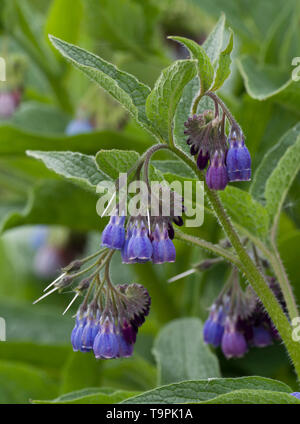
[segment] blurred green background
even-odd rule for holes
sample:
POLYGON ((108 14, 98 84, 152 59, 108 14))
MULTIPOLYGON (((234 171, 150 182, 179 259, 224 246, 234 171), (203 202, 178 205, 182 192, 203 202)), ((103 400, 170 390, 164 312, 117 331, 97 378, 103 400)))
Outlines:
MULTIPOLYGON (((283 134, 300 121, 300 92, 298 84, 292 88, 288 84, 292 70, 292 58, 300 55, 300 8, 297 0, 225 0, 2 0, 0 4, 0 56, 7 60, 7 82, 0 82, 0 93, 19 92, 21 100, 13 114, 0 120, 0 316, 6 319, 7 342, 0 342, 0 403, 22 403, 34 399, 51 399, 63 394, 88 387, 109 387, 131 391, 147 390, 157 385, 157 367, 151 351, 156 334, 167 322, 180 317, 195 317, 206 318, 208 309, 222 286, 230 270, 222 263, 212 269, 169 284, 167 280, 205 258, 207 254, 199 249, 177 243, 177 263, 154 267, 149 264, 128 266, 120 264, 120 257, 114 258, 113 277, 117 283, 138 282, 147 287, 152 297, 151 313, 139 334, 133 359, 110 361, 96 361, 92 356, 73 353, 69 341, 76 306, 65 316, 61 315, 73 293, 55 294, 40 304, 33 306, 33 302, 56 274, 59 268, 73 258, 95 250, 99 245, 103 224, 96 213, 96 196, 47 169, 43 163, 26 156, 26 150, 70 150, 94 155, 100 148, 132 149, 141 152, 155 142, 133 122, 122 108, 63 59, 51 46, 48 40, 49 33, 89 50, 135 75, 143 82, 152 87, 161 70, 175 59, 188 57, 187 51, 166 39, 167 35, 183 35, 202 43, 223 12, 235 35, 234 57, 231 76, 219 94, 231 109, 244 130, 255 170, 267 152, 283 134), (68 122, 79 117, 92 120, 93 131, 85 134, 66 135, 68 122)), ((265 349, 252 349, 244 358, 226 361, 217 351, 223 376, 261 375, 282 380, 296 388, 296 381, 283 347, 278 343, 265 349)), ((299 276, 300 210, 299 195, 300 181, 298 177, 291 188, 281 218, 279 238, 279 249, 300 303, 299 276)), ((200 236, 214 243, 224 237, 211 216, 206 216, 200 236)), ((239 186, 247 191, 247 183, 239 186)))

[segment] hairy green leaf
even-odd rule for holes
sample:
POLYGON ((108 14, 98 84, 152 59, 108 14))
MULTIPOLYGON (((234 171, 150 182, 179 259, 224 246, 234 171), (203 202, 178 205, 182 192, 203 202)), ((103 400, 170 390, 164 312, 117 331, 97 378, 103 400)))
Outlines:
POLYGON ((235 391, 225 394, 219 396, 211 400, 203 402, 198 402, 196 403, 217 404, 300 404, 300 400, 289 394, 280 392, 264 390, 239 390, 235 391))
POLYGON ((134 151, 123 151, 115 149, 110 150, 101 150, 97 153, 96 158, 96 162, 99 168, 105 175, 109 176, 112 180, 116 180, 119 176, 119 173, 126 173, 139 159, 139 154, 134 151))
POLYGON ((218 60, 218 65, 217 69, 213 86, 210 90, 214 91, 218 90, 224 83, 230 74, 231 57, 231 53, 233 48, 233 33, 231 29, 230 31, 230 35, 228 43, 226 48, 221 52, 219 57, 218 60))
POLYGON ((223 43, 225 27, 225 16, 226 15, 222 14, 216 25, 208 36, 203 44, 203 47, 211 61, 213 65, 217 60, 221 51, 223 43))
POLYGON ((95 55, 79 47, 68 43, 53 36, 50 36, 50 40, 62 55, 92 80, 97 83, 117 100, 133 117, 139 124, 152 133, 156 133, 146 116, 145 106, 146 100, 150 92, 150 88, 140 82, 132 75, 120 70, 114 65, 95 55))
POLYGON ((198 73, 200 80, 201 90, 201 94, 203 94, 210 89, 214 79, 214 68, 211 63, 209 58, 204 49, 204 48, 194 41, 183 37, 171 36, 170 39, 177 41, 185 46, 190 52, 192 58, 197 60, 197 65, 198 73))
POLYGON ((174 115, 179 101, 182 95, 183 90, 186 85, 196 74, 196 61, 192 60, 179 60, 170 65, 169 67, 163 70, 151 93, 147 99, 146 106, 147 115, 152 123, 157 129, 163 139, 171 141, 172 137, 173 121, 174 115))
POLYGON ((292 392, 288 386, 281 382, 261 377, 257 377, 251 376, 252 377, 230 378, 214 378, 206 380, 194 380, 171 384, 159 387, 122 402, 136 404, 140 403, 155 404, 159 404, 170 403, 174 404, 179 403, 192 403, 209 400, 218 397, 219 395, 243 389, 252 390, 264 390, 288 393, 292 392))

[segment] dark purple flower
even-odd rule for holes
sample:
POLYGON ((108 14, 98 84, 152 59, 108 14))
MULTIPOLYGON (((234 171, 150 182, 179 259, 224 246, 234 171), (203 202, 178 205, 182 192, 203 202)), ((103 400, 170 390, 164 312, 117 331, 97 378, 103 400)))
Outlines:
POLYGON ((112 249, 116 249, 121 250, 125 242, 125 230, 124 226, 125 220, 125 216, 112 215, 109 222, 102 232, 102 246, 104 246, 112 249))
POLYGON ((206 167, 208 163, 209 159, 209 154, 206 150, 204 153, 202 149, 201 149, 197 158, 197 165, 200 170, 204 170, 206 167))
POLYGON ((252 341, 254 346, 259 347, 264 347, 272 344, 272 335, 268 329, 262 325, 258 325, 260 326, 254 326, 253 329, 253 337, 252 341))
POLYGON ((237 135, 236 131, 234 130, 230 133, 229 142, 230 147, 227 153, 226 160, 228 179, 230 181, 249 181, 251 178, 251 157, 249 151, 245 145, 244 138, 242 134, 237 135))
POLYGON ((223 152, 216 151, 211 161, 206 174, 206 181, 209 188, 213 190, 224 190, 228 182, 227 171, 225 163, 225 156, 223 152))

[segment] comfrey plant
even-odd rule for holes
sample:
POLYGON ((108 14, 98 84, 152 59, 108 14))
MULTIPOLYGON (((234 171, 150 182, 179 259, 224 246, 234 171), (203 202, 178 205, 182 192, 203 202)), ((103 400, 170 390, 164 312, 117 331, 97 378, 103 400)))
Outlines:
MULTIPOLYGON (((118 249, 125 264, 151 262, 157 264, 177 261, 174 240, 179 240, 204 249, 216 257, 215 261, 226 260, 233 270, 222 291, 212 306, 204 328, 204 340, 215 347, 220 346, 226 358, 242 357, 251 346, 264 347, 279 339, 284 343, 298 376, 300 376, 300 344, 292 338, 293 320, 299 315, 292 289, 277 249, 276 238, 280 211, 297 169, 294 161, 289 160, 290 151, 279 149, 282 155, 275 170, 275 159, 257 170, 251 190, 247 192, 251 175, 251 158, 246 142, 251 151, 251 142, 221 98, 216 94, 230 74, 231 54, 233 47, 233 33, 229 32, 224 50, 224 16, 213 31, 202 46, 191 40, 180 37, 170 37, 188 48, 190 59, 176 61, 162 71, 152 90, 134 77, 95 55, 52 36, 50 38, 53 44, 63 56, 117 100, 140 126, 151 135, 156 143, 141 155, 133 151, 101 150, 95 158, 82 155, 82 163, 88 163, 88 172, 82 165, 78 174, 72 168, 72 179, 90 187, 97 187, 90 175, 98 176, 97 184, 105 174, 116 187, 115 202, 109 221, 102 234, 102 249, 91 257, 76 261, 66 268, 47 294, 68 287, 85 273, 92 272, 76 286, 74 300, 83 295, 83 300, 77 314, 72 340, 74 350, 87 351, 93 350, 96 358, 114 358, 131 355, 137 331, 149 311, 150 299, 146 289, 137 284, 115 285, 111 282, 109 270, 112 255, 118 249), (171 183, 178 180, 178 167, 181 179, 188 168, 187 178, 203 182, 206 202, 205 211, 215 217, 228 241, 226 245, 201 238, 185 227, 185 200, 172 192, 171 183), (163 213, 164 201, 159 199, 159 213, 154 216, 149 213, 149 197, 142 202, 146 213, 129 214, 120 199, 121 188, 115 171, 138 181, 143 181, 147 187, 157 174, 168 185, 173 203, 169 213, 163 213), (158 170, 152 157, 161 150, 172 155, 172 159, 158 170), (96 262, 81 271, 82 265, 96 257, 96 262), (243 190, 233 186, 236 181, 242 181, 243 190), (288 172, 285 163, 290 163, 288 172)), ((57 173, 64 174, 61 166, 57 173)), ((69 169, 65 174, 70 179, 69 169)), ((53 161, 51 169, 56 169, 53 161)))

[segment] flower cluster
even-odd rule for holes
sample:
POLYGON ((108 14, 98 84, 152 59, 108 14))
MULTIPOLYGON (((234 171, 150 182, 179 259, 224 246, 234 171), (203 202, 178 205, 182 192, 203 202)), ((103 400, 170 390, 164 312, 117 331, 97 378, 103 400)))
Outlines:
POLYGON ((186 128, 184 132, 188 136, 187 143, 190 147, 190 154, 197 157, 197 165, 200 170, 204 170, 208 166, 206 174, 206 182, 209 188, 215 190, 224 190, 228 182, 241 181, 247 181, 251 179, 251 159, 250 154, 245 144, 244 136, 241 130, 236 124, 231 126, 229 137, 227 138, 225 134, 225 120, 214 116, 213 111, 207 110, 201 114, 190 117, 184 124, 186 128))
MULTIPOLYGON (((204 325, 203 332, 203 337, 205 342, 216 347, 220 346, 226 358, 241 357, 248 351, 249 347, 265 347, 272 344, 273 340, 277 340, 279 336, 270 318, 263 308, 262 304, 249 287, 244 293, 239 285, 235 284, 221 294, 211 307, 209 316, 204 325)), ((282 301, 279 288, 274 279, 270 279, 269 282, 270 287, 274 292, 278 299, 282 301)))
POLYGON ((89 306, 83 305, 79 310, 76 317, 76 321, 71 336, 71 341, 74 351, 88 352, 93 351, 96 359, 111 359, 131 356, 139 327, 142 325, 149 312, 151 300, 147 290, 142 286, 137 284, 116 286, 113 291, 107 294, 105 308, 103 305, 104 300, 100 297, 93 300, 89 306), (115 300, 117 299, 118 308, 112 308, 112 295, 115 300))
MULTIPOLYGON (((174 235, 173 223, 179 226, 183 225, 183 220, 181 216, 177 216, 172 213, 168 216, 146 217, 140 215, 135 217, 129 217, 127 224, 125 229, 126 219, 124 215, 119 216, 117 210, 112 215, 109 222, 103 231, 102 236, 102 245, 111 249, 121 250, 122 262, 126 264, 143 263, 151 261, 155 264, 160 264, 168 262, 174 262, 176 258, 176 253, 173 241, 174 235)), ((182 198, 178 199, 178 197, 173 193, 172 211, 175 211, 174 203, 179 201, 181 212, 184 208, 182 198)))

